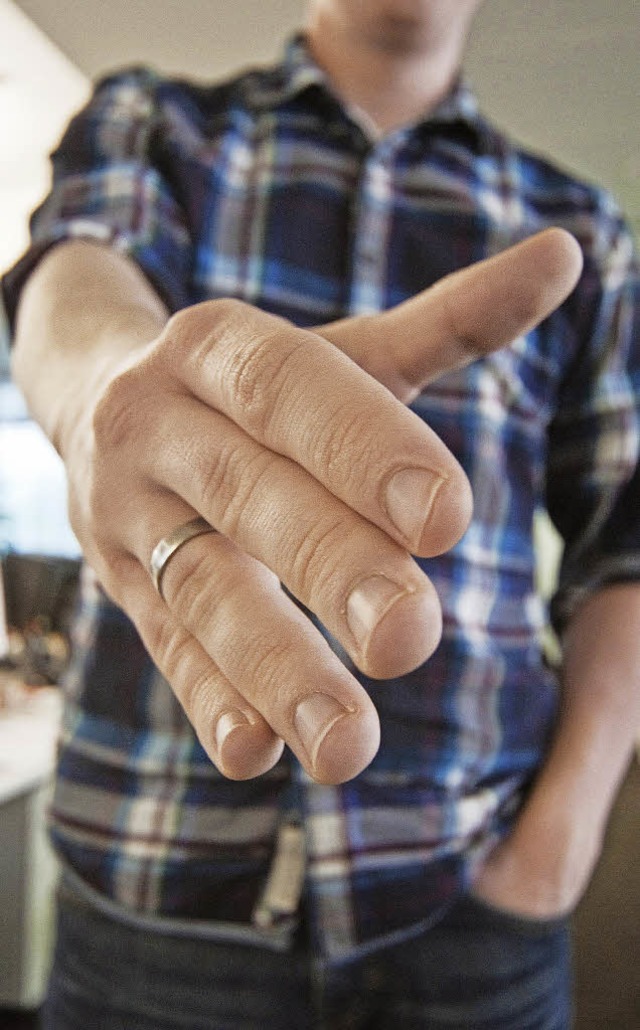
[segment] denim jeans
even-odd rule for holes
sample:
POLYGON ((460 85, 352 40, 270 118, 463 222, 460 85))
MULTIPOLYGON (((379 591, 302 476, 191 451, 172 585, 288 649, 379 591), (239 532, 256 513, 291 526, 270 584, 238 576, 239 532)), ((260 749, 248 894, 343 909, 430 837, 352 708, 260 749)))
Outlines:
POLYGON ((471 897, 459 901, 444 919, 419 937, 339 967, 320 971, 309 952, 302 927, 292 950, 284 953, 241 943, 227 943, 155 934, 118 922, 79 899, 63 894, 59 903, 57 944, 49 994, 44 1010, 42 1030, 286 1030, 519 1030, 567 1030, 572 1023, 569 931, 565 920, 532 921, 493 909, 471 897))

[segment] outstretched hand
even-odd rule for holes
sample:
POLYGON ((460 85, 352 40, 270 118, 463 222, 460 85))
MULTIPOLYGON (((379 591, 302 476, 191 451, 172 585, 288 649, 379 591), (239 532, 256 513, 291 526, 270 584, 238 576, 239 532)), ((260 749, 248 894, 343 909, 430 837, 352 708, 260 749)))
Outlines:
POLYGON ((464 533, 473 510, 470 487, 460 466, 436 435, 405 406, 434 377, 506 345, 548 315, 571 291, 582 267, 578 244, 562 230, 548 230, 492 259, 463 270, 388 313, 339 321, 310 332, 236 301, 210 301, 188 308, 171 318, 157 339, 111 376, 92 411, 93 437, 67 453, 73 527, 107 591, 132 617, 153 659, 172 685, 212 760, 227 777, 248 778, 270 769, 287 743, 313 778, 332 784, 354 777, 371 761, 379 745, 378 716, 368 695, 280 586, 280 582, 322 621, 364 673, 381 678, 402 675, 426 660, 440 641, 441 615, 434 588, 410 555, 431 556, 451 548, 464 533), (147 566, 157 541, 199 514, 218 531, 189 540, 167 563, 161 598, 155 590, 147 566))

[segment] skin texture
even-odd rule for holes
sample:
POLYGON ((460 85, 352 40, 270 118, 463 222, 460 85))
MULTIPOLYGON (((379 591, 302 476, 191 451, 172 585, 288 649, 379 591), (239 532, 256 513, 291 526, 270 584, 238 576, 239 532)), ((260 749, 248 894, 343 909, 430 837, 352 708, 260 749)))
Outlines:
MULTIPOLYGON (((171 319, 141 273, 123 257, 89 243, 65 243, 49 253, 32 275, 21 298, 13 369, 34 413, 64 457, 69 478, 71 523, 108 593, 130 614, 156 663, 168 678, 214 763, 230 778, 252 777, 272 767, 286 741, 315 779, 333 784, 357 775, 374 756, 380 739, 377 715, 368 696, 279 587, 280 580, 321 618, 361 669, 373 676, 395 676, 426 660, 440 639, 440 610, 433 587, 410 557, 446 551, 464 532, 473 505, 467 481, 451 453, 404 405, 432 378, 509 342, 544 317, 569 294, 580 272, 581 255, 573 238, 553 229, 500 256, 457 274, 389 313, 332 324, 310 333, 237 302, 214 301, 185 310, 171 319), (193 539, 170 560, 163 578, 165 601, 153 589, 146 565, 156 541, 199 513, 220 532, 193 539), (376 420, 361 417, 375 408, 376 420)), ((597 859, 612 798, 626 766, 640 719, 640 600, 635 585, 601 590, 576 613, 565 642, 564 709, 550 757, 512 834, 477 871, 476 892, 492 903, 536 918, 573 908, 597 859)), ((311 48, 341 96, 361 110, 375 132, 389 131, 437 104, 455 78, 476 3, 472 0, 312 0, 306 28, 311 48)))
POLYGON ((369 697, 280 588, 280 581, 321 619, 365 673, 384 678, 405 673, 428 658, 440 639, 440 607, 432 585, 409 554, 434 555, 452 546, 466 529, 473 504, 464 471, 432 431, 404 405, 434 376, 511 341, 551 311, 571 289, 582 266, 579 248, 567 233, 552 229, 497 257, 451 276, 409 302, 379 316, 344 320, 311 333, 236 301, 210 301, 168 318, 140 272, 122 258, 90 243, 67 243, 51 252, 31 277, 22 298, 15 354, 15 372, 67 464, 72 525, 108 593, 133 617, 150 652, 175 689, 212 759, 227 776, 253 777, 274 764, 285 740, 316 779, 335 783, 356 775, 373 758, 379 743, 378 719, 369 697), (155 591, 146 566, 157 540, 199 513, 219 531, 185 543, 165 568, 162 600, 155 591), (46 360, 48 376, 36 374, 46 360))

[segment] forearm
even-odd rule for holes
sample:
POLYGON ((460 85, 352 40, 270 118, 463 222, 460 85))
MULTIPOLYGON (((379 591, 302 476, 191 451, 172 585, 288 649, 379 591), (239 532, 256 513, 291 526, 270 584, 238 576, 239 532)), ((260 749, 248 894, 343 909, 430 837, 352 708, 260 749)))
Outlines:
POLYGON ((70 242, 58 246, 45 256, 26 284, 20 302, 12 360, 13 375, 25 396, 32 413, 59 450, 63 451, 65 440, 75 427, 87 400, 102 387, 111 370, 159 334, 168 319, 165 307, 142 273, 127 259, 99 245, 81 242, 70 242))
POLYGON ((535 782, 512 834, 492 853, 477 877, 475 889, 480 896, 493 903, 535 918, 553 917, 573 909, 584 891, 599 856, 610 809, 629 762, 640 727, 640 585, 612 585, 588 599, 573 618, 564 642, 563 698, 559 721, 549 755, 535 782))
POLYGON ((563 692, 561 713, 556 735, 531 803, 535 805, 563 805, 576 824, 583 822, 598 836, 603 833, 615 794, 627 768, 640 728, 640 584, 621 584, 608 587, 589 598, 577 612, 568 628, 564 641, 563 692))

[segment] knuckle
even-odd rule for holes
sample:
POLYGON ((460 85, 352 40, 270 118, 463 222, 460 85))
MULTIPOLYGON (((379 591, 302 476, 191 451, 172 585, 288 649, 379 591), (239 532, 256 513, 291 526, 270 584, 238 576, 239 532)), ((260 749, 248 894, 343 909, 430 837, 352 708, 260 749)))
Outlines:
MULTIPOLYGON (((163 672, 182 701, 182 692, 180 688, 185 682, 189 682, 188 670, 189 662, 189 640, 188 635, 180 625, 175 623, 170 618, 156 619, 152 629, 148 634, 148 644, 149 650, 158 666, 163 672)), ((185 710, 189 713, 185 705, 185 710)))
POLYGON ((240 301, 220 301, 216 313, 216 320, 209 333, 208 348, 203 353, 204 360, 214 359, 218 379, 222 384, 232 409, 240 413, 244 423, 248 421, 259 429, 269 419, 273 406, 277 401, 282 383, 287 383, 289 359, 298 351, 298 338, 285 320, 256 310, 240 301))
POLYGON ((173 340, 177 341, 181 340, 190 333, 190 329, 194 319, 194 314, 197 310, 197 306, 193 306, 180 309, 172 314, 167 321, 161 338, 164 340, 173 340))
POLYGON ((253 413, 262 406, 267 382, 267 370, 271 363, 272 356, 270 352, 272 341, 268 337, 255 337, 244 339, 242 348, 235 352, 227 367, 229 388, 235 404, 244 410, 253 413))
POLYGON ((239 446, 232 449, 220 451, 214 459, 199 469, 197 487, 204 509, 214 513, 217 528, 227 536, 235 540, 240 536, 242 526, 251 522, 257 513, 265 508, 264 498, 260 498, 263 483, 268 490, 270 472, 277 458, 270 452, 259 448, 249 454, 246 447, 239 446))
POLYGON ((193 478, 193 484, 203 510, 212 513, 217 528, 222 529, 221 514, 231 502, 237 491, 239 461, 235 449, 220 447, 209 451, 204 455, 199 455, 197 461, 193 463, 190 470, 193 478))
POLYGON ((199 346, 204 346, 204 354, 215 340, 223 340, 230 327, 247 318, 244 302, 226 298, 221 298, 187 306, 172 314, 166 324, 162 339, 170 346, 184 347, 193 351, 194 360, 197 360, 199 346))
POLYGON ((175 312, 167 322, 162 338, 164 345, 170 349, 178 348, 197 371, 215 358, 216 363, 220 360, 219 353, 223 353, 236 340, 238 333, 251 325, 251 308, 245 302, 231 298, 221 298, 206 301, 192 305, 175 312))
POLYGON ((191 657, 192 643, 186 639, 181 642, 177 656, 172 658, 174 665, 172 670, 175 682, 179 685, 176 689, 188 718, 196 730, 203 746, 210 747, 212 743, 212 731, 219 713, 219 702, 212 683, 211 669, 202 671, 198 674, 193 674, 191 657))
POLYGON ((278 412, 282 396, 295 376, 295 362, 291 362, 300 345, 300 338, 285 319, 263 312, 240 300, 223 298, 192 306, 173 315, 167 324, 161 348, 167 359, 173 364, 180 363, 182 374, 187 370, 188 379, 195 381, 213 381, 218 383, 232 416, 254 433, 261 435, 268 430, 271 418, 278 412))
POLYGON ((280 513, 274 508, 270 497, 271 471, 277 459, 271 452, 265 451, 255 454, 246 464, 235 463, 236 472, 225 486, 220 524, 224 533, 242 544, 244 529, 249 535, 249 539, 260 533, 260 527, 264 518, 277 519, 280 513))
POLYGON ((106 386, 93 414, 93 429, 95 441, 99 450, 114 451, 120 452, 133 443, 139 442, 140 428, 146 420, 144 394, 141 389, 139 377, 134 370, 127 370, 116 377, 106 386))
POLYGON ((290 640, 285 638, 277 639, 270 638, 262 640, 257 639, 252 641, 252 647, 246 649, 240 660, 240 671, 242 679, 252 685, 252 690, 258 706, 264 712, 268 710, 272 719, 275 711, 286 704, 287 686, 290 682, 292 669, 299 663, 298 647, 290 640))
POLYGON ((272 417, 279 409, 290 381, 291 361, 298 348, 276 330, 268 333, 254 334, 245 339, 241 348, 236 348, 230 355, 225 371, 231 403, 236 410, 241 411, 246 424, 263 436, 268 430, 272 417))
POLYGON ((290 572, 290 586, 296 596, 313 604, 318 597, 322 596, 326 602, 334 595, 340 594, 338 582, 342 576, 345 565, 344 556, 352 551, 351 544, 355 544, 354 535, 345 524, 345 520, 340 517, 330 521, 325 519, 306 535, 295 552, 290 572))
POLYGON ((92 563, 102 586, 112 600, 121 607, 126 607, 130 586, 137 570, 137 560, 127 553, 108 548, 97 546, 91 555, 92 563))
POLYGON ((221 298, 190 305, 172 314, 156 343, 154 351, 161 364, 180 379, 186 370, 197 380, 203 375, 207 375, 218 367, 223 355, 242 327, 249 322, 249 304, 234 299, 221 298))
POLYGON ((333 482, 337 479, 347 484, 353 481, 356 472, 361 476, 364 469, 375 467, 379 457, 376 453, 376 435, 368 431, 370 425, 362 416, 362 412, 351 403, 333 413, 331 418, 317 424, 316 435, 312 447, 316 462, 322 473, 328 479, 333 482))
POLYGON ((110 581, 115 584, 127 584, 133 572, 137 566, 137 560, 131 555, 124 552, 112 552, 107 557, 107 563, 110 574, 110 581))

